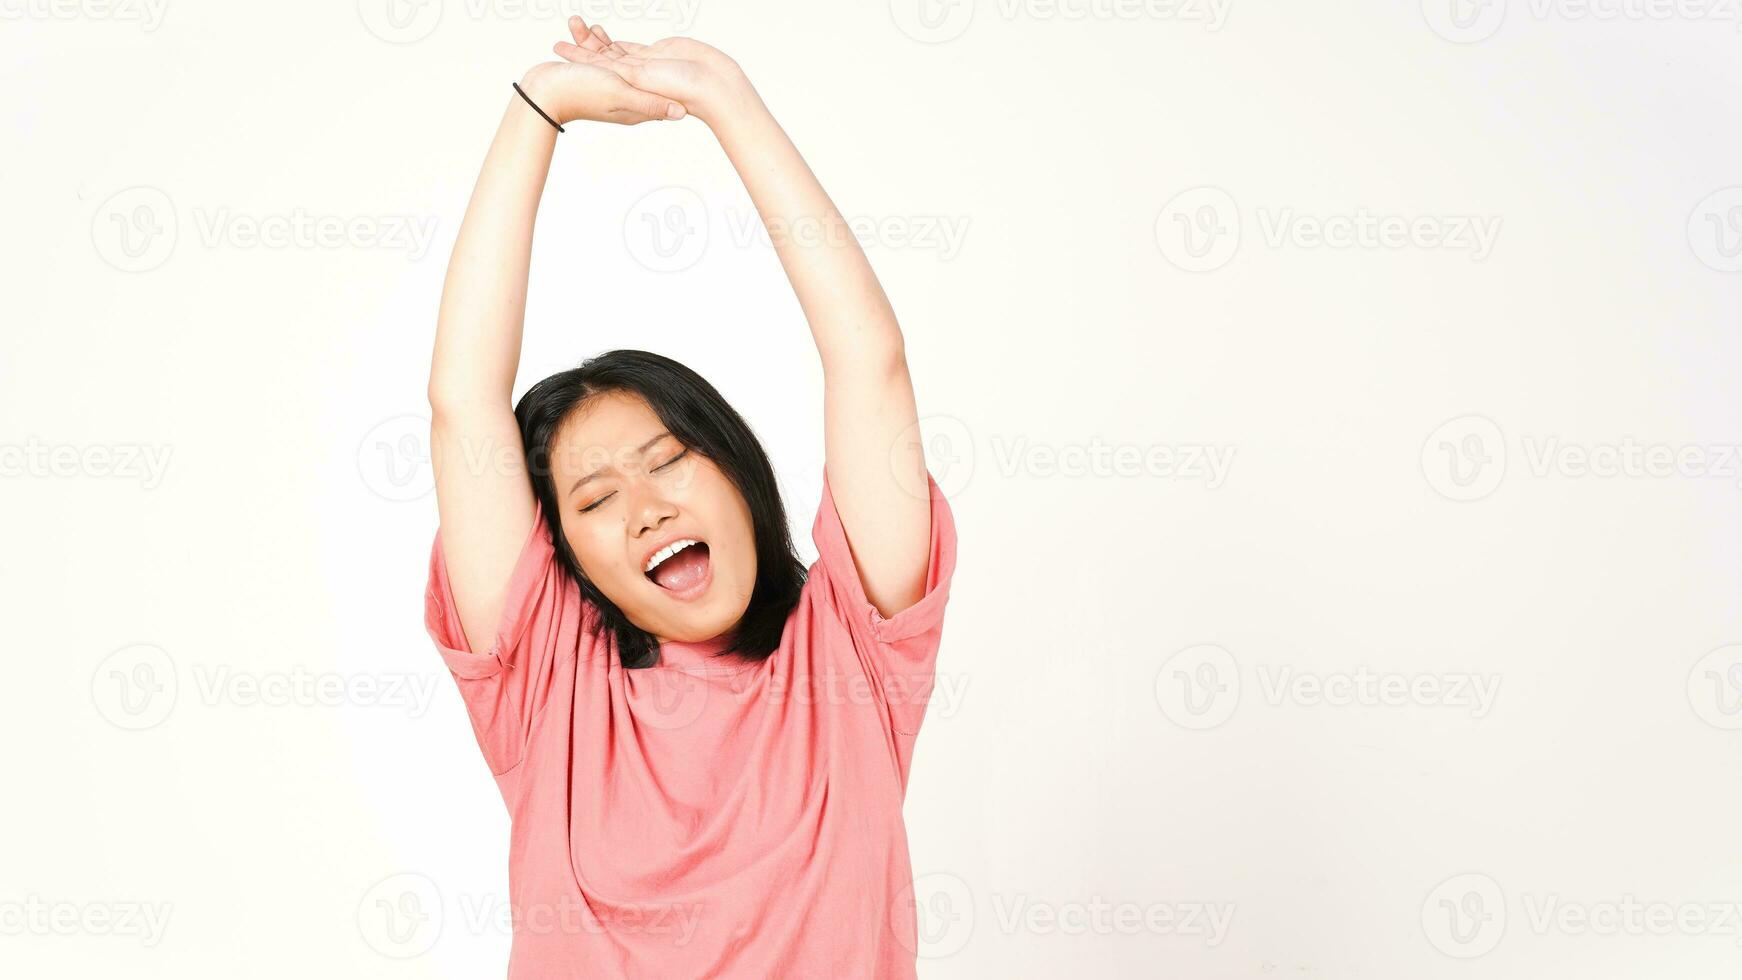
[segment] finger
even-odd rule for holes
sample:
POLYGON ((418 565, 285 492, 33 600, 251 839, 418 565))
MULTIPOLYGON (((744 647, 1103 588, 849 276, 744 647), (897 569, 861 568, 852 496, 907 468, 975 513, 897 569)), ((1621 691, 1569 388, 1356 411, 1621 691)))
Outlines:
POLYGON ((577 15, 569 17, 568 26, 576 44, 587 51, 602 51, 606 44, 599 40, 581 17, 577 15))
POLYGON ((645 62, 628 57, 620 58, 608 58, 595 56, 595 61, 588 63, 595 63, 613 72, 622 80, 632 87, 640 88, 644 75, 645 62))
POLYGON ((614 42, 603 27, 599 25, 593 25, 590 29, 590 34, 603 45, 601 52, 610 57, 617 57, 627 53, 621 45, 614 42))
POLYGON ((681 104, 656 94, 635 89, 627 96, 621 109, 632 114, 642 115, 652 119, 669 119, 674 120, 683 118, 687 113, 681 104))
POLYGON ((609 66, 612 61, 599 53, 586 50, 568 42, 557 42, 553 47, 553 52, 570 62, 591 65, 609 66))
POLYGON ((627 125, 637 125, 649 122, 672 121, 672 117, 663 115, 657 117, 647 115, 643 113, 623 110, 625 111, 613 111, 611 121, 627 125))

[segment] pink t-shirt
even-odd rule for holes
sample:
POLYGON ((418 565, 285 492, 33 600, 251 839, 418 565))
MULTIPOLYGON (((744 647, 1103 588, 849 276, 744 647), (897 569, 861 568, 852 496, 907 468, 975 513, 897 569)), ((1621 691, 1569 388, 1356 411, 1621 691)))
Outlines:
POLYGON ((909 978, 915 976, 916 924, 902 806, 912 751, 929 696, 956 550, 953 514, 931 478, 931 540, 923 599, 888 619, 865 596, 825 477, 812 535, 819 554, 775 653, 759 663, 707 658, 719 643, 664 643, 659 667, 624 671, 609 653, 595 610, 563 576, 540 513, 512 572, 502 617, 488 652, 470 652, 453 601, 438 530, 432 549, 424 622, 461 692, 481 748, 511 815, 510 895, 515 917, 509 980, 632 978, 909 978))

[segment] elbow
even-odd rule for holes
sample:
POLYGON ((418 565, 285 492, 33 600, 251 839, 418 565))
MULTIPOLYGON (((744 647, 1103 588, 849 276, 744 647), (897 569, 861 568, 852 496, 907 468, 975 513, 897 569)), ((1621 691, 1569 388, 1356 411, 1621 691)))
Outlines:
POLYGON ((908 372, 904 341, 898 335, 892 339, 871 343, 855 345, 849 348, 833 352, 823 358, 825 382, 829 380, 882 383, 907 380, 908 372))
POLYGON ((440 415, 451 409, 458 399, 452 386, 441 383, 433 376, 426 390, 426 396, 432 415, 440 415))
POLYGON ((426 393, 432 419, 450 418, 482 408, 498 409, 512 401, 507 394, 480 391, 474 386, 463 386, 445 382, 433 376, 426 393))

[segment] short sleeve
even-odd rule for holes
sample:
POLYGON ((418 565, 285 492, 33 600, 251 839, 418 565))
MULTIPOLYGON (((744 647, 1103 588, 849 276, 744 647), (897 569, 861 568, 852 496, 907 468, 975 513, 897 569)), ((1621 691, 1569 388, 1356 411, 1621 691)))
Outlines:
POLYGON ((923 593, 915 603, 889 617, 883 616, 866 595, 825 471, 821 500, 812 533, 818 560, 834 603, 843 616, 864 667, 888 707, 892 730, 905 735, 917 734, 932 692, 945 608, 956 561, 957 539, 951 508, 934 478, 927 472, 930 502, 930 535, 923 593))
POLYGON ((574 645, 580 629, 579 591, 567 588, 540 508, 536 503, 532 528, 522 546, 508 582, 501 615, 488 650, 472 651, 462 627, 452 592, 439 527, 432 546, 425 600, 425 628, 458 686, 480 746, 493 774, 500 776, 521 762, 533 722, 548 697, 557 654, 564 644, 574 645))

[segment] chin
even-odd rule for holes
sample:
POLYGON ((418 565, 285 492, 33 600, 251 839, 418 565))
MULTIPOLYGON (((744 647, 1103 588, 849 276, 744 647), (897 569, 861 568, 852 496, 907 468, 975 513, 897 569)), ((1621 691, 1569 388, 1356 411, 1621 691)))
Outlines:
POLYGON ((748 607, 748 594, 741 595, 726 583, 716 581, 696 594, 680 599, 661 594, 649 597, 637 596, 640 614, 629 616, 632 622, 653 635, 678 642, 699 642, 712 639, 730 631, 738 625, 748 607))

